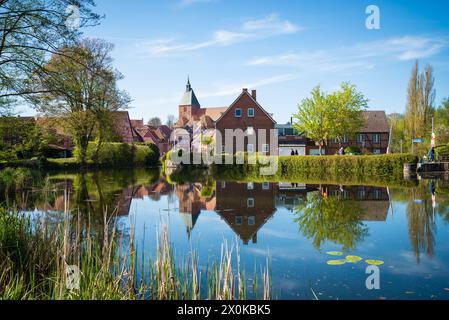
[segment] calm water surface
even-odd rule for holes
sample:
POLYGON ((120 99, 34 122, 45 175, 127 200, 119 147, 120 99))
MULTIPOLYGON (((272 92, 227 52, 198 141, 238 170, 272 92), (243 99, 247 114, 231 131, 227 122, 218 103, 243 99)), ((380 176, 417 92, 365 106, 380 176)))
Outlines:
POLYGON ((83 174, 40 173, 34 179, 42 179, 34 187, 3 195, 7 203, 17 205, 24 212, 37 216, 53 219, 63 216, 65 191, 70 194, 70 207, 79 209, 84 217, 90 217, 91 223, 101 225, 104 208, 117 213, 117 227, 126 237, 131 235, 130 225, 134 225, 138 256, 143 252, 154 256, 158 228, 165 223, 169 225, 171 239, 178 257, 186 257, 193 246, 200 256, 200 265, 205 266, 208 261, 219 258, 222 243, 227 240, 230 245, 238 241, 241 251, 241 257, 248 278, 266 264, 267 257, 271 258, 272 279, 274 296, 280 299, 314 299, 313 291, 319 299, 449 299, 449 182, 442 179, 423 180, 400 187, 353 186, 321 184, 288 183, 242 183, 215 181, 193 183, 171 184, 156 171, 113 171, 83 174), (366 276, 366 262, 336 266, 327 265, 327 260, 344 258, 348 254, 386 262, 380 268, 380 290, 367 290, 365 284, 366 276), (344 251, 343 257, 328 256, 329 251, 344 251))

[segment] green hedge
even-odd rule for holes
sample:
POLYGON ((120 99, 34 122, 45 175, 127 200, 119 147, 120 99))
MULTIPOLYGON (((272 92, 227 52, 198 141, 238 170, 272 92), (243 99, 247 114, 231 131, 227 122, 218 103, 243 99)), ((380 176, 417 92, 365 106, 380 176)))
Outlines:
MULTIPOLYGON (((159 151, 156 146, 148 144, 137 144, 133 145, 125 143, 102 143, 98 153, 97 150, 97 143, 93 142, 90 142, 87 151, 87 160, 88 164, 104 167, 119 167, 142 166, 154 166, 159 164, 159 151)), ((75 155, 79 154, 75 149, 75 155)))
POLYGON ((374 155, 352 156, 287 156, 279 157, 277 174, 275 176, 265 177, 260 176, 260 165, 214 165, 214 173, 219 177, 234 180, 239 180, 247 178, 254 179, 262 178, 275 179, 279 181, 324 180, 338 180, 342 181, 354 180, 359 181, 366 180, 384 182, 403 179, 403 167, 404 163, 416 163, 418 160, 417 156, 406 154, 395 154, 391 155, 374 155))
POLYGON ((437 161, 440 158, 448 158, 449 156, 449 145, 442 145, 444 146, 439 146, 435 148, 436 155, 437 157, 437 161))

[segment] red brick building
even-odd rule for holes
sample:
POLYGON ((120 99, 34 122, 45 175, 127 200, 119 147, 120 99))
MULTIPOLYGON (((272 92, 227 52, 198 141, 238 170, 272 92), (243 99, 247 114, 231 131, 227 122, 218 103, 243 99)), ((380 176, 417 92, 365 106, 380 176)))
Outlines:
POLYGON ((353 137, 347 137, 341 142, 331 138, 325 148, 328 155, 336 154, 341 146, 345 148, 351 146, 359 147, 362 153, 386 154, 388 149, 390 137, 390 128, 385 111, 365 111, 364 114, 365 120, 365 124, 361 130, 353 137))
POLYGON ((222 144, 222 152, 235 153, 240 151, 255 152, 259 152, 267 154, 274 154, 278 152, 270 143, 270 130, 274 129, 276 123, 272 116, 261 106, 257 100, 257 94, 256 90, 252 90, 251 95, 247 89, 243 89, 241 93, 233 103, 227 107, 211 108, 202 108, 191 86, 190 81, 188 81, 184 95, 179 106, 179 119, 177 124, 177 128, 186 128, 191 134, 193 140, 198 134, 212 136, 216 144, 222 144), (237 140, 234 136, 234 143, 226 149, 224 148, 225 142, 225 129, 240 129, 247 135, 244 139, 242 148, 237 147, 237 140), (266 141, 258 141, 257 133, 259 129, 266 129, 266 141), (201 132, 193 132, 194 122, 200 123, 201 127, 201 132), (217 131, 221 132, 221 141, 218 141, 217 131), (253 135, 255 139, 251 142, 248 138, 249 135, 253 135))
MULTIPOLYGON (((364 111, 365 123, 361 130, 354 137, 345 137, 342 142, 335 139, 329 139, 326 144, 322 148, 323 155, 333 155, 337 153, 341 147, 346 148, 351 146, 360 148, 362 153, 384 154, 387 153, 390 137, 390 130, 388 120, 385 111, 364 111)), ((295 130, 291 121, 290 123, 277 125, 276 127, 279 133, 279 154, 285 156, 290 155, 291 151, 298 152, 298 155, 319 155, 319 148, 314 142, 295 130)))

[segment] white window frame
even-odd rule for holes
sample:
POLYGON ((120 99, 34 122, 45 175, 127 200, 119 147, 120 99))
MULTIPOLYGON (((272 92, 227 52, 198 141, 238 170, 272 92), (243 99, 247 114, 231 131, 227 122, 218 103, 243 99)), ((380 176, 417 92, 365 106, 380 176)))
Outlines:
POLYGON ((247 126, 247 135, 254 135, 255 131, 253 126, 249 126, 248 128, 247 126))
POLYGON ((378 155, 382 154, 381 153, 381 149, 375 148, 377 149, 373 149, 373 154, 378 155))
POLYGON ((255 206, 255 199, 253 198, 248 198, 247 201, 247 207, 250 208, 254 208, 255 206))
POLYGON ((250 226, 254 226, 255 224, 255 216, 249 216, 248 219, 248 225, 250 226))
POLYGON ((235 111, 235 117, 237 118, 241 118, 242 116, 242 109, 240 108, 236 108, 235 111), (240 113, 240 115, 237 114, 238 110, 240 113))
POLYGON ((254 182, 248 182, 247 185, 247 190, 254 190, 254 182))
POLYGON ((373 133, 373 143, 379 144, 381 141, 381 139, 380 134, 375 133, 374 135, 373 133))
POLYGON ((359 143, 363 143, 365 141, 365 137, 364 134, 357 134, 357 142, 359 143))
POLYGON ((269 144, 262 144, 262 153, 268 153, 269 151, 269 144))
POLYGON ((349 141, 348 137, 345 135, 343 138, 343 143, 348 143, 349 141))
POLYGON ((269 190, 270 188, 270 183, 268 182, 263 182, 262 185, 262 189, 265 190, 269 190))
POLYGON ((254 118, 255 116, 255 109, 253 108, 248 108, 247 111, 247 116, 250 118, 254 118), (250 115, 250 110, 252 110, 252 115, 250 115))

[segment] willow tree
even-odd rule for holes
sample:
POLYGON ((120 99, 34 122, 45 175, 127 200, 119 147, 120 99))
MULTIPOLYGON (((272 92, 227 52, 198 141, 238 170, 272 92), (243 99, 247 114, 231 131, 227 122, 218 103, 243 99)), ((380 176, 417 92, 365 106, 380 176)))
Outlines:
POLYGON ((323 147, 329 139, 334 138, 341 141, 346 136, 351 136, 358 132, 365 122, 363 112, 367 105, 368 101, 361 92, 357 90, 356 86, 349 83, 343 83, 337 91, 330 93, 323 93, 319 85, 312 90, 311 97, 303 100, 298 106, 298 112, 294 115, 295 121, 294 126, 298 131, 303 133, 317 144, 320 154, 323 147))
POLYGON ((38 87, 37 91, 45 92, 35 97, 34 102, 37 110, 47 116, 56 119, 58 125, 65 131, 71 135, 77 149, 79 159, 82 163, 86 162, 88 143, 95 138, 99 139, 99 147, 106 134, 108 128, 113 127, 113 112, 127 107, 130 100, 127 93, 118 89, 117 84, 123 77, 113 66, 110 54, 113 48, 112 44, 97 39, 83 40, 79 45, 63 49, 61 54, 55 54, 45 66, 43 72, 37 72, 35 76, 35 82, 38 87))

